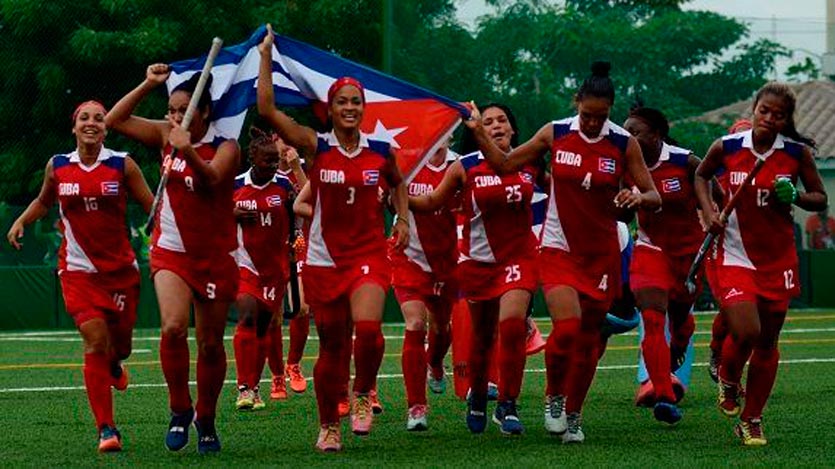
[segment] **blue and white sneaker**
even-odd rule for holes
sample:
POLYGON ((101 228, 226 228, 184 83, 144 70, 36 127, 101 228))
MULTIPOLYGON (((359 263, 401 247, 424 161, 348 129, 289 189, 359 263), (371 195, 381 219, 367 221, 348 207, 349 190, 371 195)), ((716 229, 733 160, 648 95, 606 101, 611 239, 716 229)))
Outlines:
POLYGON ((216 453, 221 451, 221 444, 215 428, 214 423, 205 423, 201 425, 200 423, 196 421, 195 426, 198 436, 198 452, 201 454, 216 453))
POLYGON ((484 397, 469 396, 468 401, 468 407, 466 419, 467 426, 472 433, 479 434, 485 431, 487 424, 487 417, 486 413, 487 399, 484 397))
POLYGON ((552 434, 561 435, 566 432, 568 427, 567 418, 565 411, 565 403, 566 397, 563 395, 547 395, 545 401, 544 424, 547 431, 552 434))
POLYGON ((165 441, 166 448, 171 451, 179 451, 188 445, 188 436, 189 428, 194 421, 195 413, 192 408, 187 411, 178 415, 172 413, 165 441))
POLYGON ((494 382, 489 382, 488 384, 487 399, 490 401, 494 401, 498 400, 499 392, 497 384, 493 383, 494 382))
POLYGON ((674 404, 660 401, 655 404, 653 410, 653 414, 656 420, 673 425, 682 419, 683 415, 680 409, 674 404))
POLYGON ((524 431, 523 425, 519 419, 515 401, 503 401, 498 403, 492 418, 493 422, 500 425, 502 433, 506 435, 521 435, 524 431))
POLYGON ((432 393, 437 394, 441 394, 445 393, 447 385, 446 375, 443 368, 439 378, 435 378, 434 374, 431 367, 428 367, 427 376, 427 383, 429 388, 432 393))
POLYGON ((580 412, 572 412, 567 414, 567 430, 562 435, 562 442, 566 444, 583 443, 585 438, 582 428, 582 418, 580 412))

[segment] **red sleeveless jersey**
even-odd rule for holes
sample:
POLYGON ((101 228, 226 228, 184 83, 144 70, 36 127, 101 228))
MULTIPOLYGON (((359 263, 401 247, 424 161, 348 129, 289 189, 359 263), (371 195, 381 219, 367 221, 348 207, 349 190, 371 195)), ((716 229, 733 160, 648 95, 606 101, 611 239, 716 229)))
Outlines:
POLYGON ((462 157, 460 161, 466 173, 466 183, 463 189, 461 217, 463 221, 463 232, 459 248, 461 260, 472 260, 492 264, 502 264, 522 256, 529 256, 535 252, 536 239, 531 229, 533 216, 531 207, 536 171, 529 167, 513 173, 497 175, 483 158, 479 151, 462 157))
POLYGON ((238 237, 238 247, 236 253, 236 260, 240 268, 244 268, 264 279, 280 279, 283 283, 289 276, 289 246, 288 242, 290 231, 289 207, 291 195, 294 191, 290 179, 277 175, 261 187, 252 182, 251 170, 238 176, 235 180, 234 200, 237 207, 244 210, 253 210, 257 212, 254 220, 238 221, 237 229, 238 237))
MULTIPOLYGON (((197 257, 207 257, 231 253, 237 248, 233 198, 234 180, 224 181, 212 188, 201 183, 182 156, 175 156, 157 216, 152 238, 152 246, 197 257)), ((225 140, 220 137, 209 143, 201 142, 193 148, 204 161, 211 161, 214 157, 217 149, 225 140)), ((163 150, 163 155, 171 155, 172 148, 169 143, 163 150)))
POLYGON ((351 153, 344 150, 333 133, 318 135, 317 152, 309 176, 312 194, 313 215, 311 219, 306 260, 307 265, 322 267, 339 267, 350 266, 372 257, 386 256, 385 224, 381 196, 384 187, 393 187, 401 182, 394 175, 395 160, 391 158, 389 144, 369 139, 366 134, 361 134, 359 147, 351 153))
POLYGON ((579 117, 575 117, 553 122, 553 138, 551 168, 552 178, 551 191, 541 238, 541 247, 559 249, 582 257, 608 255, 615 259, 619 258, 619 250, 616 217, 616 208, 613 201, 620 188, 620 182, 625 170, 625 154, 630 134, 610 121, 606 122, 597 138, 589 138, 580 132, 579 117))
MULTIPOLYGON (((797 183, 800 161, 803 155, 803 145, 779 134, 772 148, 763 155, 757 154, 753 147, 751 130, 722 138, 723 149, 722 164, 718 174, 720 182, 726 194, 734 193, 754 166, 757 157, 766 161, 750 185, 744 188, 737 205, 728 218, 726 229, 719 241, 718 258, 720 265, 742 267, 767 273, 793 271, 798 261, 795 243, 791 204, 779 203, 774 192, 774 181, 780 177, 786 177, 797 183)), ((787 283, 799 283, 797 279, 786 279, 787 283)))
POLYGON ((77 151, 64 155, 54 155, 52 162, 60 213, 60 229, 63 239, 58 252, 58 272, 110 273, 136 265, 135 256, 130 244, 126 216, 125 162, 127 153, 113 151, 103 147, 95 163, 90 166, 83 166, 77 151))
POLYGON ((691 151, 663 143, 659 161, 649 170, 655 186, 661 197, 662 207, 657 211, 638 210, 638 219, 639 225, 637 246, 643 246, 662 251, 666 254, 673 257, 694 255, 698 250, 704 236, 697 214, 697 201, 692 181, 689 174, 689 166, 688 161, 691 151))

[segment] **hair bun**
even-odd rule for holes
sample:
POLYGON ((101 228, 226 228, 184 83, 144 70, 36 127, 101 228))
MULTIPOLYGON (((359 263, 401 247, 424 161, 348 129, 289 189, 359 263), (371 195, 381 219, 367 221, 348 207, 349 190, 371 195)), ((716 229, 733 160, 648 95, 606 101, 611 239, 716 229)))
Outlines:
POLYGON ((596 77, 607 78, 609 77, 609 73, 611 69, 611 63, 606 61, 594 61, 591 66, 592 75, 596 77))

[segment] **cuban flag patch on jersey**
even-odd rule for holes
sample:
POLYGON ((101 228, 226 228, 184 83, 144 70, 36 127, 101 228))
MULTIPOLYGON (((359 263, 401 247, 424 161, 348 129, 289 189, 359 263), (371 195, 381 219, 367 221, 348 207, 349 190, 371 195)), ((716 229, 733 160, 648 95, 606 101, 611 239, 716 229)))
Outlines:
POLYGON ((614 159, 608 158, 599 158, 598 171, 610 174, 615 174, 616 170, 616 163, 614 159))
POLYGON ((364 185, 369 186, 373 186, 378 184, 379 178, 379 170, 363 170, 363 181, 364 185))
POLYGON ((102 195, 107 196, 115 196, 119 195, 119 191, 120 185, 118 181, 106 181, 101 183, 101 189, 102 195))
POLYGON ((677 192, 681 190, 681 186, 680 182, 678 178, 673 178, 667 179, 662 180, 662 191, 665 193, 677 192))
POLYGON ((527 183, 532 184, 534 179, 532 174, 525 172, 520 172, 520 177, 523 182, 527 183))
POLYGON ((268 207, 277 207, 282 205, 282 201, 281 196, 277 195, 272 195, 267 197, 266 196, 266 200, 268 207))

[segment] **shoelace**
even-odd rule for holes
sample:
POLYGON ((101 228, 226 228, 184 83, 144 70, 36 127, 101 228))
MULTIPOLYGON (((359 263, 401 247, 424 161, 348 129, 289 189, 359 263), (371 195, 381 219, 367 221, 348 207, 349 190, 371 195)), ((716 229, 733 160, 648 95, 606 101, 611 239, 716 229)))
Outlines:
POLYGON ((577 433, 581 428, 582 421, 581 420, 581 415, 574 413, 567 415, 567 427, 568 427, 567 431, 571 433, 577 433))
POLYGON ((332 426, 328 425, 330 426, 325 427, 325 435, 323 440, 327 443, 336 445, 340 443, 339 433, 336 426, 332 426))
POLYGON ((564 402, 564 398, 557 396, 548 396, 547 400, 546 407, 549 413, 552 418, 559 418, 562 413, 563 409, 564 402))
POLYGON ((355 406, 354 413, 361 419, 366 418, 371 409, 371 404, 369 396, 357 396, 355 402, 355 406))
POLYGON ((427 406, 423 405, 416 405, 411 409, 410 410, 410 416, 414 417, 418 417, 426 414, 426 412, 427 406))
POLYGON ((763 434, 762 429, 761 420, 757 419, 753 419, 749 421, 745 421, 741 422, 742 426, 744 432, 748 438, 763 438, 763 434))

